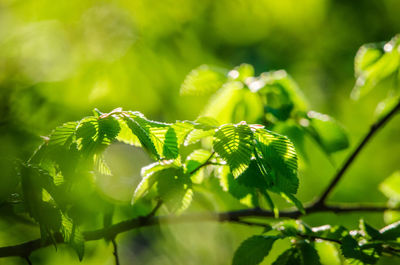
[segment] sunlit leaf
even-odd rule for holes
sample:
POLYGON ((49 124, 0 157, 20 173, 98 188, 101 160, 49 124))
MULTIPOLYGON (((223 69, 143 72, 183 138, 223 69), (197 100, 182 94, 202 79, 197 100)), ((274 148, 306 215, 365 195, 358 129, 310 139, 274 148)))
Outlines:
POLYGON ((192 200, 193 191, 192 190, 192 184, 191 180, 189 176, 183 173, 182 169, 178 169, 174 170, 169 170, 164 172, 158 176, 157 185, 158 194, 163 202, 168 208, 172 212, 180 213, 186 209, 190 204, 192 200))
POLYGON ((389 177, 384 180, 379 186, 380 191, 387 197, 396 201, 400 201, 400 171, 396 171, 389 177))
POLYGON ((289 194, 295 194, 297 191, 299 183, 297 176, 297 157, 295 149, 293 145, 287 137, 280 135, 264 129, 257 129, 254 135, 256 142, 257 152, 257 156, 262 156, 258 163, 263 174, 266 174, 265 177, 271 180, 272 186, 276 192, 283 192, 289 194))
POLYGON ((192 70, 185 78, 181 86, 180 91, 180 95, 200 95, 212 93, 219 89, 226 80, 228 78, 226 77, 227 71, 221 68, 213 67, 206 65, 202 65, 197 68, 192 70))
POLYGON ((82 234, 77 227, 70 218, 63 214, 62 217, 62 223, 61 232, 65 242, 69 245, 74 249, 78 256, 80 261, 82 261, 84 254, 84 242, 85 242, 84 238, 82 234))
POLYGON ((308 117, 309 123, 306 128, 308 133, 312 136, 325 152, 329 154, 338 151, 345 149, 349 146, 349 140, 346 132, 342 125, 341 125, 335 120, 327 115, 318 113, 313 111, 308 112, 308 117))
POLYGON ((392 75, 398 69, 400 56, 398 48, 399 42, 398 35, 390 41, 386 43, 372 44, 368 44, 364 45, 359 49, 355 58, 355 66, 356 84, 352 92, 352 97, 356 99, 370 92, 378 83, 392 75))
POLYGON ((229 78, 233 80, 236 80, 244 82, 247 78, 255 76, 254 75, 254 69, 252 65, 243 63, 243 64, 240 65, 236 67, 228 73, 229 78))
POLYGON ((214 135, 213 147, 216 153, 227 162, 235 178, 245 171, 250 163, 250 160, 253 153, 254 148, 253 143, 253 133, 247 125, 240 125, 224 125, 219 128, 214 135))

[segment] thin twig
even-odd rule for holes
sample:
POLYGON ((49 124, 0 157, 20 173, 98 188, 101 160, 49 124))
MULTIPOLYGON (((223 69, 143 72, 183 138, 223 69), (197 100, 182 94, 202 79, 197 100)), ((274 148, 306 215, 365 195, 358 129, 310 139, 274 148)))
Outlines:
MULTIPOLYGON (((274 212, 256 208, 253 209, 247 209, 225 212, 216 212, 196 213, 166 216, 154 216, 150 217, 146 216, 136 218, 120 222, 103 229, 83 232, 85 241, 89 241, 98 240, 104 238, 113 238, 117 235, 124 232, 143 227, 164 224, 194 223, 211 222, 227 222, 247 224, 248 222, 244 221, 240 221, 240 218, 249 217, 274 218, 274 212)), ((400 208, 389 208, 385 206, 377 206, 357 205, 351 206, 339 205, 335 205, 319 207, 313 205, 306 208, 306 215, 321 212, 350 213, 351 212, 382 212, 386 210, 393 210, 400 211, 400 208)), ((18 256, 25 257, 33 251, 47 246, 52 243, 49 241, 43 243, 40 238, 39 239, 12 246, 0 247, 0 257, 5 257, 18 256)), ((303 215, 299 210, 280 211, 280 217, 289 218, 297 218, 303 215)), ((59 234, 55 234, 54 239, 56 243, 63 243, 63 237, 59 234)))
POLYGON ((211 160, 215 153, 216 152, 212 152, 211 154, 204 163, 200 165, 196 168, 190 172, 188 173, 191 175, 192 175, 202 168, 202 167, 206 166, 210 164, 210 160, 211 160))
POLYGON ((157 199, 157 203, 156 205, 152 210, 146 217, 146 218, 150 218, 154 216, 155 216, 156 213, 160 207, 161 207, 163 203, 161 199, 159 199, 158 201, 157 199))
POLYGON ((27 257, 24 257, 24 258, 28 264, 29 265, 33 265, 33 264, 29 258, 30 257, 25 256, 27 257))
POLYGON ((113 246, 113 254, 115 258, 115 265, 120 265, 118 251, 118 247, 115 239, 114 237, 111 241, 113 246))
POLYGON ((350 155, 345 162, 342 167, 338 170, 336 174, 326 189, 322 193, 320 197, 316 200, 315 204, 324 204, 327 198, 338 183, 341 179, 346 171, 356 158, 360 152, 369 141, 374 134, 382 127, 383 127, 388 120, 398 111, 400 110, 400 100, 395 107, 382 118, 375 123, 371 126, 369 132, 365 136, 360 143, 350 155))

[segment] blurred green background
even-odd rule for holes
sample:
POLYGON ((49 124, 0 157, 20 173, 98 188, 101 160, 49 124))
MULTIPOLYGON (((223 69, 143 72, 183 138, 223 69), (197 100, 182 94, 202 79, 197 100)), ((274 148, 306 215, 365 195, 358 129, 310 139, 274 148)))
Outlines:
MULTIPOLYGON (((354 84, 353 59, 358 48, 364 43, 388 40, 400 31, 400 2, 395 0, 356 1, 310 0, 297 1, 285 0, 214 0, 162 0, 100 1, 0 0, 0 201, 15 187, 12 162, 15 158, 25 160, 41 142, 40 136, 47 135, 57 125, 89 115, 95 107, 105 112, 118 107, 140 111, 152 119, 164 121, 195 119, 207 101, 206 97, 179 97, 180 85, 190 70, 202 64, 231 68, 244 62, 254 65, 257 74, 268 70, 286 69, 300 85, 314 110, 329 114, 344 124, 349 133, 352 148, 374 120, 374 111, 378 102, 387 95, 386 83, 366 97, 356 102, 348 97, 354 84)), ((244 238, 260 230, 231 224, 195 224, 143 229, 127 233, 119 237, 122 264, 229 264, 235 249, 244 238)), ((364 150, 331 197, 331 201, 384 203, 385 199, 376 186, 399 167, 400 144, 397 138, 400 132, 398 116, 364 150)), ((104 194, 117 201, 125 211, 139 176, 140 167, 149 162, 139 150, 121 145, 113 145, 107 154, 111 165, 116 169, 116 180, 102 180, 103 186, 114 186, 104 194)), ((304 202, 312 199, 326 186, 335 169, 318 148, 310 140, 307 144, 309 157, 308 162, 302 162, 299 197, 304 202)), ((38 228, 17 223, 4 217, 0 219, 0 246, 15 244, 39 236, 38 228)), ((346 215, 320 214, 304 218, 312 225, 339 223, 354 229, 361 215, 378 228, 384 224, 382 214, 357 214, 346 215)), ((51 247, 35 252, 32 258, 33 264, 80 264, 72 251, 60 245, 57 252, 51 247)), ((113 264, 112 248, 104 242, 89 242, 83 264, 113 264)), ((340 264, 326 246, 321 257, 324 264, 340 264)), ((284 250, 283 243, 275 245, 271 255, 265 261, 266 265, 284 250)), ((20 258, 0 259, 0 264, 25 264, 20 258)), ((349 150, 334 155, 333 159, 338 166, 346 156, 349 150)), ((231 205, 215 202, 215 210, 227 210, 231 205)), ((188 211, 202 211, 201 204, 195 204, 188 211)), ((118 215, 119 220, 130 215, 122 210, 118 215)), ((390 264, 390 260, 381 259, 380 264, 390 264)))

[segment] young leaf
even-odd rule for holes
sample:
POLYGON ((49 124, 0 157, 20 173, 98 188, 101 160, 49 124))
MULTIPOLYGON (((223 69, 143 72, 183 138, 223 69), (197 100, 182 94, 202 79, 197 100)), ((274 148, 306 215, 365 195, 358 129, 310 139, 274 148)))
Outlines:
POLYGON ((253 188, 266 189, 270 187, 264 177, 259 168, 255 159, 252 159, 247 169, 237 177, 237 182, 245 186, 253 188))
POLYGON ((161 174, 174 174, 176 170, 175 166, 172 164, 157 162, 156 162, 142 168, 141 173, 142 179, 135 191, 132 198, 132 202, 130 203, 134 204, 139 198, 143 197, 145 193, 147 193, 150 188, 155 184, 161 174), (170 171, 172 172, 167 172, 170 171))
POLYGON ((314 246, 309 243, 305 241, 301 241, 295 246, 297 247, 299 251, 301 264, 306 265, 321 265, 320 259, 318 254, 314 246))
POLYGON ((281 232, 283 235, 288 236, 296 236, 299 234, 308 234, 312 233, 312 231, 310 227, 303 222, 299 220, 288 220, 277 223, 274 227, 274 229, 281 232))
POLYGON ((228 73, 229 78, 232 80, 237 80, 243 82, 248 78, 254 76, 254 69, 252 65, 243 63, 243 64, 240 65, 236 67, 228 73))
POLYGON ((171 212, 181 213, 183 211, 190 205, 192 198, 193 193, 191 180, 189 176, 183 173, 182 168, 178 168, 174 170, 163 171, 163 173, 159 175, 157 182, 157 186, 158 194, 162 200, 171 212))
POLYGON ((367 239, 372 239, 372 240, 380 238, 381 235, 380 232, 368 224, 362 219, 360 219, 360 225, 359 223, 360 229, 363 233, 367 239))
POLYGON ((272 264, 273 265, 285 265, 300 264, 297 250, 294 248, 290 248, 283 252, 272 264))
POLYGON ((224 84, 221 89, 220 89, 214 94, 205 108, 201 115, 204 116, 214 117, 219 123, 227 123, 232 122, 232 116, 235 108, 238 103, 243 99, 243 95, 245 91, 242 83, 237 81, 231 81, 224 84))
POLYGON ((303 241, 299 241, 301 242, 297 242, 295 246, 287 250, 281 254, 273 264, 274 265, 290 265, 294 264, 299 265, 321 265, 320 259, 318 254, 314 247, 310 243, 303 241))
POLYGON ((187 172, 190 173, 196 170, 202 165, 210 158, 212 154, 210 151, 202 149, 198 149, 194 151, 186 158, 185 166, 186 165, 187 172))
POLYGON ((234 255, 232 265, 253 265, 260 264, 263 260, 269 253, 274 243, 280 237, 274 236, 269 236, 257 235, 249 238, 242 242, 238 249, 236 250, 234 255))
POLYGON ((76 128, 78 124, 78 122, 68 122, 57 128, 50 134, 49 139, 49 146, 54 145, 66 146, 69 144, 73 141, 73 137, 76 131, 76 128))
MULTIPOLYGON (((136 136, 140 142, 141 146, 154 158, 158 160, 160 159, 160 156, 149 134, 137 121, 130 117, 125 117, 124 120, 129 128, 131 130, 132 134, 136 136)), ((128 137, 130 138, 124 138, 128 141, 131 141, 132 137, 128 137)))
POLYGON ((398 50, 399 42, 399 37, 395 36, 392 40, 386 43, 370 44, 363 45, 359 50, 355 58, 355 68, 356 84, 352 92, 352 97, 356 99, 368 93, 381 81, 395 73, 399 66, 400 55, 398 50))
POLYGON ((287 137, 280 135, 264 129, 257 129, 254 135, 255 141, 256 142, 257 156, 261 156, 262 160, 259 160, 259 165, 265 169, 260 171, 264 174, 267 173, 266 178, 272 179, 273 186, 271 189, 277 193, 283 192, 287 194, 295 194, 297 191, 299 183, 297 176, 297 156, 293 145, 287 137))
POLYGON ((335 120, 327 115, 318 113, 311 110, 308 114, 309 124, 307 128, 307 132, 312 136, 325 152, 329 154, 341 150, 346 149, 349 145, 349 140, 346 132, 342 126, 335 120))
POLYGON ((255 189, 243 185, 238 182, 234 177, 227 166, 222 166, 219 170, 220 185, 221 185, 224 191, 228 191, 231 195, 237 199, 243 204, 249 207, 254 207, 258 206, 257 194, 255 189))
POLYGON ((185 146, 196 143, 204 138, 214 135, 215 131, 219 125, 219 124, 215 119, 208 117, 206 117, 202 116, 204 117, 200 117, 193 123, 195 128, 188 133, 184 143, 185 146))
MULTIPOLYGON (((286 111, 290 112, 285 115, 289 115, 291 110, 306 111, 308 104, 302 92, 297 84, 293 79, 286 71, 282 70, 277 70, 279 71, 274 71, 263 73, 259 76, 258 83, 262 82, 262 85, 258 84, 258 87, 253 89, 251 84, 249 85, 251 90, 265 96, 270 99, 266 105, 277 111, 286 111), (280 97, 273 99, 267 95, 271 93, 276 95, 280 97), (278 102, 274 103, 278 105, 270 104, 274 100, 275 100, 279 98, 278 102)), ((280 116, 284 115, 282 113, 280 116)))
POLYGON ((389 177, 384 180, 379 186, 380 191, 387 197, 391 199, 396 201, 400 201, 400 171, 396 171, 389 177))
POLYGON ((180 93, 182 95, 197 95, 195 96, 202 95, 212 93, 219 89, 222 85, 227 79, 226 75, 227 71, 223 69, 206 65, 202 65, 197 68, 192 70, 185 78, 182 85, 181 84, 180 93))
POLYGON ((250 128, 246 125, 239 124, 237 125, 224 125, 219 128, 214 135, 213 147, 215 151, 220 157, 226 161, 229 166, 234 177, 236 178, 242 173, 246 170, 250 163, 250 160, 253 153, 254 148, 253 143, 253 134, 250 128))
POLYGON ((97 150, 96 151, 98 136, 99 136, 98 131, 98 126, 97 119, 93 117, 88 117, 86 118, 85 118, 80 121, 76 131, 76 138, 78 146, 78 150, 88 155, 93 155, 97 150))
POLYGON ((77 227, 70 218, 63 214, 62 216, 62 220, 61 233, 63 237, 65 242, 73 248, 77 254, 80 261, 82 261, 84 254, 84 238, 82 234, 77 227))
POLYGON ((105 138, 110 142, 114 140, 118 135, 121 129, 119 123, 117 119, 110 115, 106 117, 102 118, 100 117, 98 121, 98 128, 100 137, 105 138))
POLYGON ((354 238, 349 235, 346 235, 342 240, 341 250, 344 257, 351 260, 357 260, 367 264, 375 264, 378 258, 375 256, 374 252, 370 253, 361 249, 358 243, 354 238))
POLYGON ((399 238, 400 238, 400 221, 398 221, 383 228, 379 231, 381 234, 380 239, 387 240, 395 240, 399 238))
POLYGON ((341 226, 335 226, 326 225, 318 227, 313 227, 312 230, 312 235, 319 237, 330 238, 328 239, 338 240, 347 235, 348 235, 349 232, 348 231, 345 227, 341 226))
MULTIPOLYGON (((178 157, 179 153, 179 141, 183 142, 183 140, 192 127, 191 125, 180 122, 174 125, 149 120, 142 114, 138 112, 124 112, 123 118, 132 132, 139 140, 142 146, 157 160, 164 159, 174 159, 178 157)), ((132 140, 128 138, 127 141, 132 140)))

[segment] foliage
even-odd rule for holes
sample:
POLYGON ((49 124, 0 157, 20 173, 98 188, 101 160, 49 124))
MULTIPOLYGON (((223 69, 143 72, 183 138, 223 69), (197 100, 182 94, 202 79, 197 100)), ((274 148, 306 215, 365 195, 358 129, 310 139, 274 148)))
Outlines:
MULTIPOLYGON (((304 137, 310 136, 327 156, 349 147, 349 140, 345 129, 333 118, 309 109, 307 101, 296 82, 283 70, 266 72, 256 76, 253 67, 247 64, 243 64, 231 70, 202 66, 189 73, 181 88, 181 95, 196 95, 214 93, 201 115, 194 121, 179 121, 167 123, 150 120, 140 112, 117 109, 105 114, 95 108, 92 115, 75 122, 68 122, 54 129, 29 159, 19 164, 19 185, 13 195, 20 198, 24 213, 37 223, 43 244, 50 242, 57 245, 59 236, 77 252, 79 259, 83 259, 85 237, 81 230, 82 226, 99 216, 111 218, 113 205, 99 196, 92 185, 97 175, 113 175, 103 156, 106 149, 113 143, 118 141, 142 147, 155 162, 141 169, 142 178, 132 197, 132 210, 146 205, 163 204, 173 214, 179 215, 189 207, 196 193, 201 193, 213 179, 219 183, 221 189, 215 189, 214 193, 228 193, 245 207, 258 210, 269 207, 275 217, 279 218, 280 211, 271 193, 275 193, 297 208, 297 217, 307 213, 307 209, 318 210, 319 205, 304 207, 296 197, 299 185, 298 170, 298 160, 304 158, 307 150, 301 150, 304 137), (82 202, 93 201, 96 206, 92 212, 86 212, 82 202), (284 135, 284 128, 295 127, 296 135, 284 135)), ((273 264, 322 264, 315 246, 324 241, 337 245, 346 260, 370 264, 376 263, 382 255, 399 253, 400 222, 393 223, 379 230, 360 219, 359 229, 351 230, 341 226, 310 227, 301 220, 273 220, 263 233, 251 236, 239 246, 233 257, 233 264, 259 264, 267 256, 277 240, 290 240, 291 246, 278 257, 273 264)), ((398 73, 399 44, 396 38, 385 44, 362 46, 356 56, 355 63, 357 82, 352 95, 364 95, 380 82, 398 73)), ((395 173, 379 187, 389 199, 392 208, 397 207, 399 202, 399 174, 395 173)), ((382 119, 394 110, 391 104, 382 119)), ((110 225, 105 221, 104 228, 110 225)), ((148 218, 155 214, 151 211, 148 218)))

